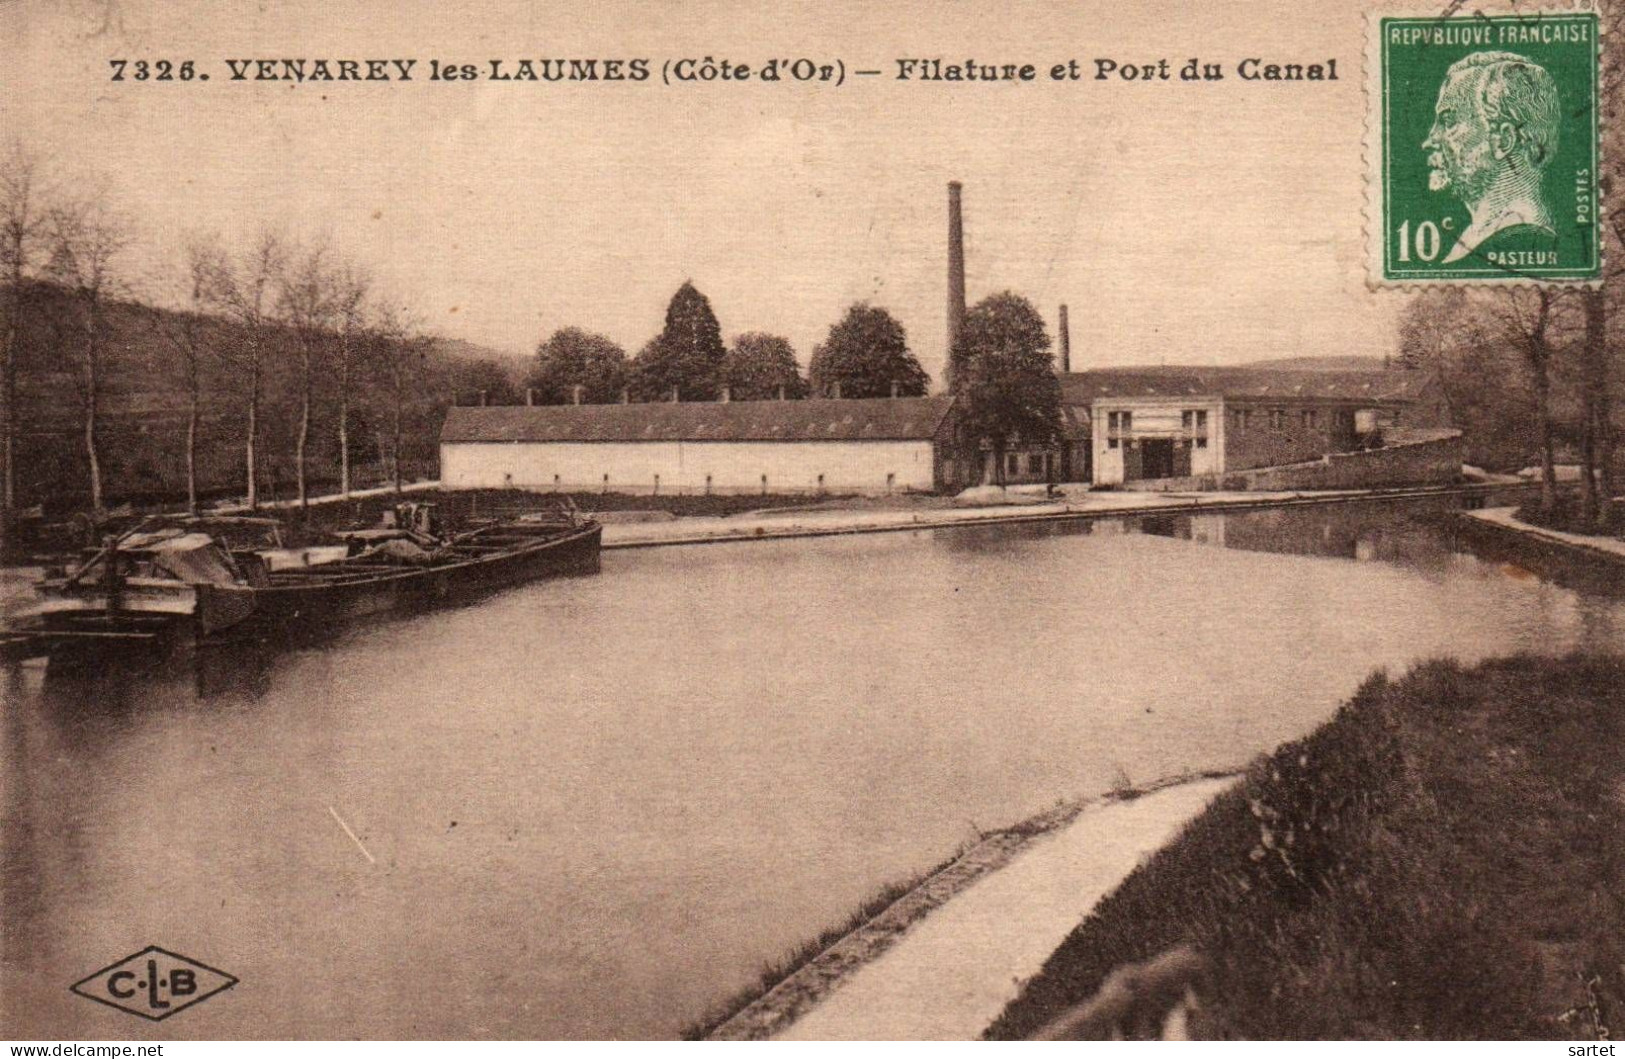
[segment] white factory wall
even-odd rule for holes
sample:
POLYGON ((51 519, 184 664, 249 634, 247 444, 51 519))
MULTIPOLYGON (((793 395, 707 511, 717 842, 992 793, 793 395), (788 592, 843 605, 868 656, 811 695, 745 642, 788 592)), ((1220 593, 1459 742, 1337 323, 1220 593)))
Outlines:
POLYGON ((933 446, 929 440, 906 441, 680 442, 441 443, 440 455, 441 482, 449 488, 505 487, 646 493, 655 491, 687 494, 757 492, 773 492, 859 492, 873 494, 905 490, 928 491, 933 488, 933 446))

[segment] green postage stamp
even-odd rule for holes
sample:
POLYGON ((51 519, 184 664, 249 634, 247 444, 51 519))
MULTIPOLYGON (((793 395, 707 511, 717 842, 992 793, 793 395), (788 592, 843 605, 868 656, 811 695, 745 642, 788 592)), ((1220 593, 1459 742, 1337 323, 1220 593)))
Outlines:
POLYGON ((1385 284, 1448 282, 1589 282, 1601 278, 1598 196, 1599 132, 1599 26, 1595 12, 1526 12, 1503 15, 1466 14, 1427 18, 1373 17, 1372 53, 1368 60, 1368 161, 1371 166, 1367 220, 1372 279, 1385 284))

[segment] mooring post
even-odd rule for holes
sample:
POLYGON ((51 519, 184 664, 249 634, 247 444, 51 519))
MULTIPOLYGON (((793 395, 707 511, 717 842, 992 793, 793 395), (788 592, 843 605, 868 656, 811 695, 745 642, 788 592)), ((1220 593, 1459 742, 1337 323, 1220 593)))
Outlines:
POLYGON ((121 608, 121 582, 118 570, 118 538, 115 534, 104 537, 104 589, 106 595, 108 616, 114 616, 121 608))

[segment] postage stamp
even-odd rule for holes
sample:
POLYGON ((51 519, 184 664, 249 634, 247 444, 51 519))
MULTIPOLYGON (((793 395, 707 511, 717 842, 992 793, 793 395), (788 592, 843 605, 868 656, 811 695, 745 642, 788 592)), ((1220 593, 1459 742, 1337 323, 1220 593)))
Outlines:
POLYGON ((1381 284, 1516 282, 1593 282, 1602 275, 1598 199, 1599 155, 1599 24, 1594 12, 1525 13, 1374 18, 1368 72, 1369 252, 1372 280, 1381 284))

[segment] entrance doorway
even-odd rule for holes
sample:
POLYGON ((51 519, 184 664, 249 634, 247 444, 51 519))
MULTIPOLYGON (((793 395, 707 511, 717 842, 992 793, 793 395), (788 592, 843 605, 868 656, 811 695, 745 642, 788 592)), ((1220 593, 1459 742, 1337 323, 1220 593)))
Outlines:
POLYGON ((1145 439, 1140 442, 1142 453, 1142 476, 1147 479, 1169 478, 1174 476, 1175 454, 1174 439, 1163 438, 1161 439, 1145 439))

